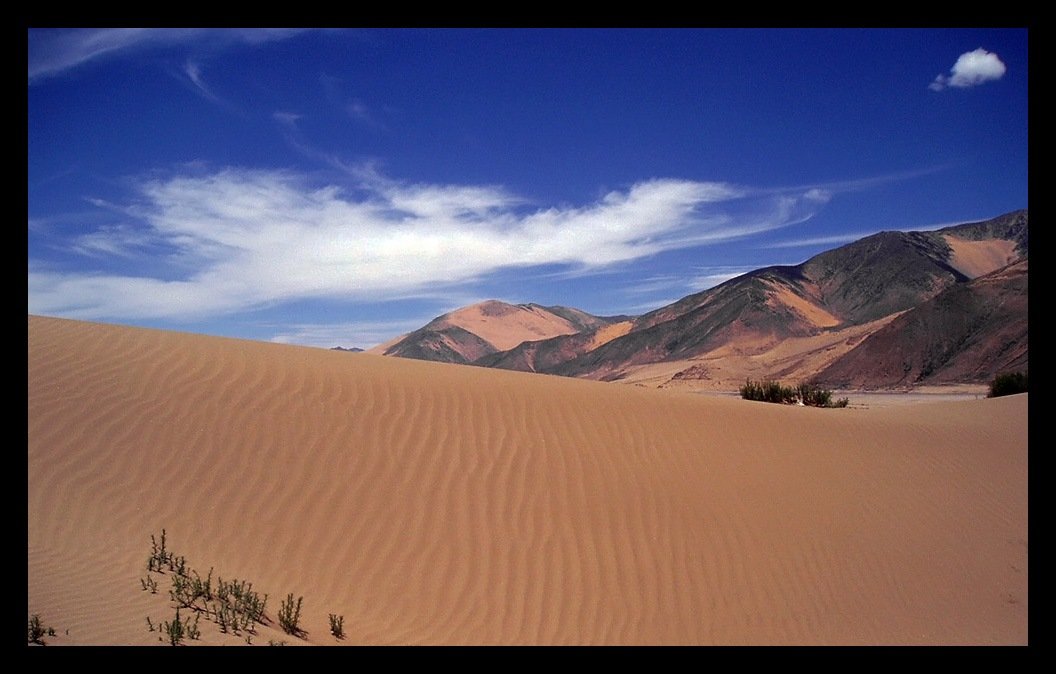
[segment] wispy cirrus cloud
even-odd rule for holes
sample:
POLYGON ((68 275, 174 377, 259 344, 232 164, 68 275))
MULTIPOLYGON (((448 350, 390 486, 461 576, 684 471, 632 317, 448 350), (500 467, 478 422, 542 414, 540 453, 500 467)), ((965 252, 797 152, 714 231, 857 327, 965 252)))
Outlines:
POLYGON ((385 130, 385 125, 380 121, 375 113, 371 110, 361 100, 352 100, 345 108, 350 118, 363 126, 376 130, 385 130))
POLYGON ((136 199, 123 212, 138 226, 97 230, 69 243, 71 247, 113 253, 152 249, 167 251, 154 260, 158 272, 147 275, 124 274, 117 259, 89 270, 61 271, 30 264, 29 303, 31 312, 82 318, 161 318, 180 320, 254 309, 306 298, 337 298, 354 301, 376 301, 438 293, 438 289, 463 287, 501 269, 542 267, 599 268, 676 249, 727 240, 785 226, 808 217, 822 202, 809 193, 746 198, 750 190, 724 183, 669 179, 646 180, 582 206, 539 208, 498 186, 407 184, 370 174, 352 192, 333 185, 315 187, 291 172, 231 169, 203 175, 178 175, 140 182, 136 199))
POLYGON ((276 326, 278 332, 269 340, 276 343, 301 345, 328 348, 340 346, 345 348, 354 347, 367 349, 384 342, 396 335, 404 334, 420 328, 436 316, 422 316, 414 318, 376 321, 365 321, 326 323, 306 323, 276 326))
POLYGON ((929 86, 929 90, 940 91, 948 87, 961 88, 967 88, 977 86, 986 82, 1000 79, 1005 73, 1007 68, 997 55, 980 47, 973 51, 964 53, 960 55, 950 71, 950 75, 938 74, 929 86))
POLYGON ((220 104, 224 102, 213 92, 205 82, 202 73, 202 68, 200 64, 193 60, 189 60, 184 64, 183 71, 193 85, 198 93, 209 101, 220 104))
POLYGON ((790 248, 838 244, 848 243, 873 234, 878 233, 874 231, 872 232, 863 232, 814 237, 800 239, 781 241, 768 244, 760 247, 767 249, 780 248, 790 248))
POLYGON ((181 29, 159 28, 104 28, 100 29, 32 29, 28 35, 28 82, 32 84, 45 78, 61 75, 86 63, 150 48, 183 44, 204 44, 215 46, 234 44, 254 45, 288 38, 304 31, 300 29, 243 29, 199 28, 181 29))
POLYGON ((932 231, 970 222, 979 222, 990 218, 972 218, 958 221, 934 223, 917 226, 902 227, 845 233, 833 235, 779 241, 760 246, 764 249, 805 247, 812 246, 842 244, 849 243, 885 231, 899 231, 903 232, 924 231, 932 231))

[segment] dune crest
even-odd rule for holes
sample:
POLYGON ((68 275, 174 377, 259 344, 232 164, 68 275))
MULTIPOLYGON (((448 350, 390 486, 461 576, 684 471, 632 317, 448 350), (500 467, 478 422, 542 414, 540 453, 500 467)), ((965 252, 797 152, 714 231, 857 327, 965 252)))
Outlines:
MULTIPOLYGON (((151 535, 166 527, 172 546, 196 568, 250 580, 268 595, 271 618, 288 592, 304 596, 305 641, 284 636, 291 643, 331 644, 327 613, 344 614, 345 644, 1021 644, 1027 641, 1027 396, 871 410, 817 410, 495 370, 161 331, 30 316, 28 322, 28 537, 29 607, 59 631, 58 644, 153 644, 144 617, 169 618, 167 602, 140 590, 151 535)), ((211 629, 206 643, 240 643, 211 629)), ((253 643, 282 634, 272 629, 253 643)))

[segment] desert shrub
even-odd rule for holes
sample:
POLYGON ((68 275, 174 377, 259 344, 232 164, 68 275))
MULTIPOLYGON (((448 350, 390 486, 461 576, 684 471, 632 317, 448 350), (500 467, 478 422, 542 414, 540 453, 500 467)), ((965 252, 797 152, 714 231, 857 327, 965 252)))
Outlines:
POLYGON ((220 631, 227 635, 227 631, 235 632, 239 632, 239 616, 232 607, 226 604, 221 604, 216 607, 216 624, 220 625, 220 631))
POLYGON ((282 603, 278 615, 279 622, 282 629, 287 633, 293 635, 298 635, 302 633, 299 623, 303 599, 303 596, 297 599, 295 605, 292 592, 282 603))
POLYGON ((196 599, 201 598, 206 602, 213 600, 212 585, 212 580, 213 568, 210 568, 206 581, 202 581, 197 571, 193 570, 194 578, 190 580, 192 593, 196 599))
POLYGON ((181 575, 173 575, 172 580, 172 589, 170 589, 170 598, 179 606, 186 608, 194 608, 194 603, 197 598, 194 590, 192 581, 188 577, 181 575))
POLYGON ((816 407, 846 407, 849 401, 845 398, 832 402, 832 390, 824 389, 814 383, 804 383, 797 386, 784 386, 780 382, 768 380, 762 381, 753 381, 749 378, 740 389, 742 399, 782 404, 800 404, 816 407))
POLYGON ((329 616, 330 630, 332 635, 339 639, 344 638, 343 623, 343 618, 345 617, 330 613, 329 616))
POLYGON ((162 564, 168 564, 171 569, 173 555, 166 547, 166 530, 163 528, 160 538, 160 546, 152 533, 151 535, 152 552, 148 560, 148 571, 162 572, 162 564))
POLYGON ((745 384, 740 390, 741 398, 748 400, 785 404, 789 404, 795 401, 795 389, 783 386, 777 381, 754 381, 747 379, 745 384))
POLYGON ((259 594, 255 592, 249 592, 242 602, 243 609, 251 621, 264 624, 264 614, 268 597, 267 593, 261 598, 259 594))
POLYGON ((157 582, 149 573, 146 579, 141 579, 141 585, 143 590, 145 591, 149 590, 152 594, 157 594, 158 586, 157 582))
POLYGON ((175 618, 173 621, 166 621, 162 623, 162 632, 168 636, 170 645, 175 646, 179 645, 185 637, 186 633, 185 623, 180 620, 180 610, 177 606, 175 618))
POLYGON ((265 619, 264 614, 268 598, 266 594, 262 597, 252 589, 252 583, 235 579, 228 582, 219 577, 215 595, 226 625, 236 630, 246 630, 253 631, 253 623, 259 623, 263 624, 265 619))
POLYGON ((809 383, 805 384, 800 384, 797 388, 797 396, 805 406, 828 407, 832 406, 832 391, 823 389, 815 384, 809 383))
POLYGON ((185 557, 181 556, 180 557, 170 556, 169 561, 169 570, 181 576, 187 576, 186 567, 186 561, 185 557))
MULTIPOLYGON (((157 593, 157 582, 150 572, 165 573, 164 567, 172 574, 172 587, 169 592, 171 600, 176 604, 178 617, 180 608, 195 611, 193 624, 189 617, 179 626, 168 621, 156 626, 147 618, 149 628, 169 635, 170 640, 178 637, 177 643, 184 638, 198 639, 200 614, 205 613, 206 620, 215 620, 222 633, 246 631, 255 635, 254 624, 266 622, 265 612, 268 596, 254 591, 252 583, 236 579, 227 581, 218 576, 214 585, 212 567, 204 580, 196 570, 188 567, 185 557, 176 555, 167 548, 166 532, 163 528, 160 538, 150 535, 152 550, 148 562, 148 577, 140 580, 142 589, 157 593)), ((294 605, 291 593, 285 612, 279 615, 287 620, 283 627, 288 633, 300 635, 304 632, 299 625, 302 597, 294 605)))
POLYGON ((1028 391, 1028 375, 1024 372, 1014 372, 1010 373, 1002 373, 997 375, 990 384, 988 397, 992 398, 1021 393, 1028 391))
POLYGON ((38 614, 34 614, 28 621, 28 642, 40 645, 45 645, 43 638, 47 630, 38 614))

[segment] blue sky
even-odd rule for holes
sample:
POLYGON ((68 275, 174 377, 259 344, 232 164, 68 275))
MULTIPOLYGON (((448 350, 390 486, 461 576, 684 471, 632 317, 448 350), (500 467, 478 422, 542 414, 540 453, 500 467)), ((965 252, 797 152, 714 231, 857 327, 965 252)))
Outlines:
POLYGON ((462 305, 486 299, 574 306, 596 314, 638 314, 763 265, 800 263, 814 254, 881 230, 926 229, 987 218, 1027 206, 1027 30, 946 30, 642 30, 419 30, 41 29, 28 34, 28 306, 31 313, 327 347, 372 346, 462 305))

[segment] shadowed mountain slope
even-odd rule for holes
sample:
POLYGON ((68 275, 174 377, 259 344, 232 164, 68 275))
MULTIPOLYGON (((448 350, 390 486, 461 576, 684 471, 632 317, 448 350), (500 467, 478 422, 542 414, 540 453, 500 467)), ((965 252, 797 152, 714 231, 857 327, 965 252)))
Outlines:
MULTIPOLYGON (((653 363, 691 361, 716 353, 760 359, 788 341, 828 334, 840 341, 840 331, 854 331, 847 344, 857 344, 891 320, 882 320, 921 306, 945 293, 1027 256, 1028 212, 1022 209, 990 220, 964 224, 926 232, 885 231, 819 254, 798 265, 758 269, 630 320, 601 319, 570 309, 491 302, 446 314, 422 329, 442 332, 440 337, 419 330, 387 350, 386 354, 471 363, 482 366, 608 380, 624 378, 630 369, 653 363), (558 321, 565 322, 542 339, 531 336, 527 324, 509 332, 513 348, 490 341, 478 316, 485 305, 509 325, 520 324, 522 313, 546 317, 548 330, 558 321), (486 343, 444 333, 454 322, 486 343), (451 317, 467 311, 471 318, 460 322, 451 317)), ((1026 266, 1021 281, 1012 282, 1003 289, 1006 305, 1003 311, 985 309, 983 284, 949 294, 926 311, 904 320, 940 321, 933 331, 969 329, 941 323, 954 320, 957 310, 973 317, 971 330, 990 335, 976 345, 973 357, 943 370, 942 381, 979 381, 999 365, 1017 360, 1005 358, 1005 350, 1022 349, 1022 361, 1026 359, 1026 266), (987 320, 1004 321, 1007 329, 979 325, 987 320), (999 342, 1004 337, 1022 346, 999 342)), ((870 368, 877 383, 836 368, 829 373, 867 387, 893 385, 892 376, 870 368)), ((905 356, 923 368, 912 375, 914 381, 937 380, 933 356, 905 356)), ((831 362, 850 357, 845 348, 831 348, 831 362)), ((803 371, 783 355, 783 371, 803 371)), ((956 345, 931 345, 944 354, 956 345)), ((893 323, 887 334, 898 329, 893 323)))
POLYGON ((1024 260, 967 283, 954 285, 930 300, 902 314, 889 324, 863 340, 858 346, 826 368, 817 378, 825 385, 844 388, 885 388, 917 385, 988 381, 1000 372, 1026 370, 1028 362, 1027 299, 1028 282, 1027 261, 1024 260))

